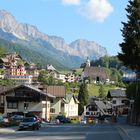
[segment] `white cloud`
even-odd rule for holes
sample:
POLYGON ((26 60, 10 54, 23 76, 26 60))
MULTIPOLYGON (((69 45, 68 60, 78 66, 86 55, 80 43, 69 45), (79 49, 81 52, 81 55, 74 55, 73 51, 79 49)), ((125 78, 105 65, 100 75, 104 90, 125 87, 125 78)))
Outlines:
POLYGON ((62 0, 62 3, 65 5, 79 5, 80 4, 80 0, 62 0))
POLYGON ((95 21, 102 22, 106 19, 113 10, 113 9, 112 5, 107 1, 109 0, 89 0, 88 2, 83 4, 80 9, 80 13, 84 16, 91 20, 95 21))

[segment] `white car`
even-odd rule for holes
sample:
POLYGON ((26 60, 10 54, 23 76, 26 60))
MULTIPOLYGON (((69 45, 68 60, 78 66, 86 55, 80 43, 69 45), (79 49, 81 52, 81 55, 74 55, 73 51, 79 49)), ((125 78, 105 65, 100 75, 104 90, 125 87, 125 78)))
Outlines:
POLYGON ((87 121, 84 117, 82 120, 81 118, 80 124, 86 124, 87 122, 87 121))

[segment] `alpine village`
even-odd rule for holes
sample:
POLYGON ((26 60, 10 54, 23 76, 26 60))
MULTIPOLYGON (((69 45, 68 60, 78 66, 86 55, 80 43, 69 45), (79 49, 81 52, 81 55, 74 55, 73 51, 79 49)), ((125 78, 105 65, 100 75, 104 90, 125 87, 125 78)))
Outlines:
POLYGON ((0 10, 0 128, 15 126, 19 126, 19 125, 25 117, 29 117, 36 116, 39 120, 41 124, 45 124, 62 125, 66 123, 83 125, 81 124, 91 125, 109 123, 113 124, 117 123, 120 117, 124 117, 127 124, 131 126, 140 126, 140 49, 140 0, 129 1, 126 11, 128 12, 128 21, 123 23, 122 35, 125 41, 119 43, 122 51, 115 56, 108 55, 105 49, 97 44, 86 40, 78 40, 72 43, 71 46, 85 45, 85 49, 94 45, 94 53, 91 49, 92 54, 87 55, 86 50, 80 50, 85 53, 76 56, 69 52, 64 51, 60 52, 64 48, 59 48, 63 42, 63 47, 71 47, 67 44, 58 37, 45 35, 38 31, 39 30, 28 24, 26 28, 23 27, 26 25, 18 23, 14 17, 8 12, 4 10, 0 10), (19 28, 15 28, 17 24, 20 25, 19 28), (12 18, 13 24, 9 22, 12 18))

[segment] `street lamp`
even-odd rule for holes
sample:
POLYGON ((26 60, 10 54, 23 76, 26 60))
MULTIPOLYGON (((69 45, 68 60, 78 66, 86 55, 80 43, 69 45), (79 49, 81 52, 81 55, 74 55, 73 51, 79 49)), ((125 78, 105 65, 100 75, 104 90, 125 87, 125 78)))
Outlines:
POLYGON ((134 104, 134 99, 131 99, 130 102, 130 110, 131 108, 130 117, 130 121, 132 124, 133 120, 132 122, 133 118, 133 114, 134 104))

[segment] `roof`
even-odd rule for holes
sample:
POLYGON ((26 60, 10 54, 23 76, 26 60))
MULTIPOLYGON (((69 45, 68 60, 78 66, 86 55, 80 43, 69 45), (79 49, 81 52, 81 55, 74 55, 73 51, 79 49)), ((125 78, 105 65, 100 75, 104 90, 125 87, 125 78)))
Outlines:
POLYGON ((111 89, 113 90, 109 90, 107 96, 109 98, 114 98, 114 97, 118 98, 122 97, 120 98, 126 98, 126 94, 125 90, 121 89, 111 89))
POLYGON ((47 65, 47 70, 50 70, 55 71, 56 69, 51 65, 47 65))
POLYGON ((55 96, 51 94, 45 92, 39 89, 32 86, 25 85, 25 87, 31 88, 32 89, 42 94, 46 95, 51 98, 55 98, 55 96))
POLYGON ((110 106, 106 104, 102 101, 95 101, 95 104, 101 109, 109 109, 110 107, 110 106))
POLYGON ((14 90, 21 87, 25 87, 33 90, 43 95, 47 96, 51 98, 55 98, 55 96, 48 93, 44 92, 41 90, 39 90, 39 89, 32 86, 24 85, 20 85, 18 86, 13 86, 15 87, 11 86, 13 87, 9 86, 10 87, 6 86, 7 87, 3 86, 0 86, 0 94, 3 94, 8 92, 12 90, 14 90))
POLYGON ((0 86, 0 94, 2 94, 6 92, 11 90, 17 86, 0 86))
POLYGON ((65 97, 66 91, 65 87, 63 86, 46 86, 45 88, 46 92, 54 96, 59 97, 63 97, 61 98, 65 97))
POLYGON ((1 58, 2 61, 6 63, 9 62, 7 58, 1 58))
POLYGON ((106 114, 107 109, 110 109, 112 107, 110 106, 109 105, 104 103, 103 101, 99 101, 95 100, 93 103, 88 105, 87 108, 90 106, 97 106, 99 110, 100 110, 102 114, 106 114))
POLYGON ((65 99, 64 97, 63 100, 65 103, 69 103, 71 101, 72 97, 77 105, 79 102, 77 98, 72 94, 67 94, 65 99))
POLYGON ((84 74, 87 78, 89 76, 93 78, 98 77, 100 77, 104 79, 108 79, 108 76, 104 67, 85 67, 84 72, 84 74))

